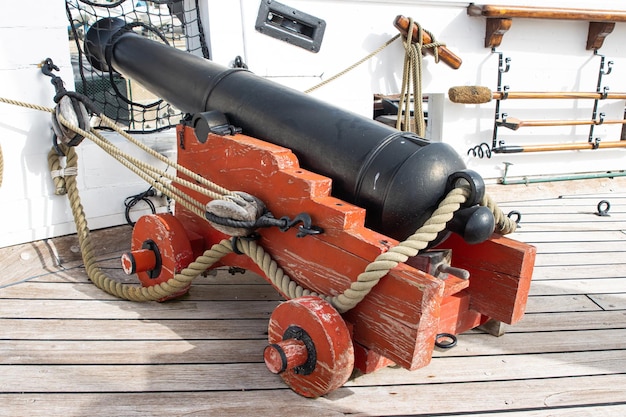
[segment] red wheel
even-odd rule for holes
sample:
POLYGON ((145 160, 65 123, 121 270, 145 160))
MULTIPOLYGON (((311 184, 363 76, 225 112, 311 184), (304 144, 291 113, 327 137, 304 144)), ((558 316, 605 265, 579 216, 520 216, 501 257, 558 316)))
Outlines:
POLYGON ((284 302, 275 309, 270 319, 268 331, 269 346, 265 348, 264 359, 271 372, 280 374, 287 385, 298 394, 314 398, 328 393, 342 386, 351 375, 354 365, 354 351, 350 333, 341 315, 327 302, 318 297, 306 296, 284 302))
MULTIPOLYGON (((122 267, 127 274, 136 273, 142 285, 147 287, 157 285, 168 280, 190 264, 193 260, 193 252, 186 232, 183 226, 172 214, 162 214, 144 215, 137 221, 133 229, 131 251, 122 255, 122 267)), ((162 301, 177 297, 186 293, 189 287, 178 292, 158 301, 162 301)))

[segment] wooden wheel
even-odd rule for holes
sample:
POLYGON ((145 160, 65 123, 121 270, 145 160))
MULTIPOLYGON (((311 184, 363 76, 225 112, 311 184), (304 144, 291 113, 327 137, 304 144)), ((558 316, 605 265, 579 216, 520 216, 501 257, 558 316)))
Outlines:
MULTIPOLYGON (((193 252, 185 230, 181 223, 171 214, 162 213, 142 216, 136 223, 133 229, 131 251, 123 254, 121 259, 123 270, 129 275, 135 273, 144 287, 157 285, 168 280, 190 264, 193 260, 193 252)), ((187 293, 189 286, 176 293, 159 300, 164 301, 187 293)))
POLYGON ((269 344, 264 351, 264 358, 269 370, 280 375, 288 386, 297 393, 306 397, 318 397, 342 386, 351 375, 354 365, 354 351, 350 333, 341 315, 327 302, 318 297, 306 296, 284 302, 275 309, 270 319, 268 331, 269 344))

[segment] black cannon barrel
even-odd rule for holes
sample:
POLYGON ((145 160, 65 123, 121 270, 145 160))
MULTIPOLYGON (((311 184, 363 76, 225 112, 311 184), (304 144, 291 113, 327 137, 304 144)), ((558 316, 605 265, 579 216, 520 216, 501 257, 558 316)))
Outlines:
MULTIPOLYGON (((396 239, 405 239, 425 222, 446 192, 448 176, 465 168, 462 159, 448 144, 431 143, 411 133, 403 132, 327 103, 244 70, 224 67, 213 62, 146 38, 132 31, 119 19, 103 19, 91 27, 85 41, 85 51, 92 66, 103 71, 117 71, 142 85, 184 112, 195 113, 216 110, 226 115, 230 123, 242 129, 243 133, 290 149, 296 154, 302 167, 333 179, 333 196, 366 208, 366 226, 396 239)), ((493 229, 483 232, 487 238, 493 229)))

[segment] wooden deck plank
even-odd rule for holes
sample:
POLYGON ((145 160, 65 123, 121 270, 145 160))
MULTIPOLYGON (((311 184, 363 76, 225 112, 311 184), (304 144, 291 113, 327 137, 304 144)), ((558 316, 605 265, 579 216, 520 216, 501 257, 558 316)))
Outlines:
POLYGON ((468 332, 459 336, 457 348, 445 350, 439 348, 434 356, 457 356, 464 357, 476 355, 480 356, 497 355, 529 355, 547 353, 554 353, 609 350, 624 350, 623 337, 626 333, 625 328, 592 330, 586 329, 545 331, 547 332, 515 332, 517 326, 507 326, 508 331, 504 336, 497 337, 477 331, 468 332))
POLYGON ((626 278, 609 278, 605 279, 600 278, 596 279, 583 279, 575 280, 565 279, 550 281, 546 280, 542 281, 536 281, 531 284, 530 295, 549 295, 582 294, 607 293, 624 293, 626 286, 626 278))
POLYGON ((521 230, 515 234, 519 237, 523 237, 523 239, 526 243, 535 244, 547 242, 548 243, 556 243, 583 242, 590 243, 599 241, 602 242, 616 242, 616 244, 621 244, 626 238, 626 232, 611 230, 600 233, 593 231, 567 231, 546 233, 543 231, 530 232, 525 229, 519 229, 521 230))
POLYGON ((446 413, 454 415, 473 414, 473 410, 489 412, 544 411, 561 410, 572 406, 600 408, 626 404, 626 375, 600 375, 591 377, 559 378, 515 381, 473 382, 443 385, 439 384, 405 385, 374 387, 343 387, 326 396, 315 400, 305 399, 286 389, 275 390, 187 392, 72 394, 55 393, 48 395, 40 393, 9 395, 0 393, 0 401, 19 415, 34 415, 43 413, 49 416, 65 416, 90 414, 115 416, 176 415, 183 409, 186 414, 236 416, 251 414, 260 416, 289 415, 296 413, 300 416, 368 416, 403 415, 422 416, 446 413), (469 392, 489 392, 486 396, 468 395, 469 392), (455 398, 463 398, 461 402, 450 400, 455 398))
MULTIPOLYGON (((117 300, 117 298, 103 291, 90 282, 53 283, 30 281, 0 289, 0 299, 30 299, 85 300, 117 300)), ((267 283, 259 284, 238 284, 235 278, 233 283, 227 284, 199 285, 195 281, 190 292, 182 298, 180 302, 199 301, 246 301, 272 300, 277 301, 282 299, 279 293, 267 283)))
POLYGON ((595 303, 605 310, 626 310, 626 288, 623 288, 623 292, 619 293, 611 294, 590 294, 589 297, 595 303))
POLYGON ((523 219, 521 223, 521 228, 516 232, 508 236, 514 239, 524 241, 523 233, 530 232, 550 233, 559 232, 569 232, 573 230, 579 232, 583 231, 594 232, 609 232, 626 230, 626 221, 595 221, 591 220, 583 222, 559 222, 554 219, 551 221, 547 216, 544 222, 528 222, 523 219))
POLYGON ((582 254, 597 253, 606 254, 611 257, 614 254, 619 254, 623 252, 620 247, 622 246, 626 247, 626 242, 620 241, 591 241, 578 240, 579 241, 543 242, 533 243, 539 253, 552 255, 555 254, 582 254))
POLYGON ((560 214, 554 213, 548 215, 544 213, 531 214, 525 213, 521 213, 521 219, 517 233, 524 233, 531 230, 538 231, 542 231, 559 232, 554 226, 561 225, 570 225, 570 228, 564 230, 599 230, 603 231, 607 230, 623 230, 623 226, 626 221, 626 214, 613 213, 607 217, 602 217, 590 212, 581 214, 565 213, 560 214))
MULTIPOLYGON (((170 339, 156 335, 154 339, 137 339, 93 340, 88 338, 76 339, 77 335, 67 334, 75 338, 67 340, 25 339, 0 340, 0 365, 38 364, 49 365, 89 365, 124 364, 149 365, 157 360, 161 364, 192 364, 196 363, 213 364, 243 362, 247 363, 262 362, 261 354, 266 344, 265 335, 258 334, 248 339, 227 339, 227 335, 218 339, 170 339)), ((611 350, 624 349, 623 341, 626 336, 626 329, 605 329, 531 333, 509 333, 499 338, 476 331, 460 335, 458 339, 458 347, 454 349, 436 351, 433 357, 458 357, 500 355, 512 355, 611 350)))
MULTIPOLYGON (((537 259, 536 266, 545 266, 549 265, 560 266, 564 266, 592 264, 597 265, 621 265, 622 269, 626 263, 626 251, 619 251, 617 247, 616 250, 612 252, 605 252, 599 253, 589 252, 584 254, 582 257, 580 253, 565 253, 551 254, 553 253, 543 254, 537 259)), ((622 270, 622 276, 624 271, 622 270)))
MULTIPOLYGON (((247 318, 267 320, 280 301, 266 300, 247 300, 243 302, 237 302, 217 300, 175 301, 164 303, 136 303, 123 300, 96 300, 74 299, 69 303, 64 299, 4 299, 0 306, 0 317, 7 319, 17 319, 22 317, 56 319, 103 319, 130 320, 134 319, 155 320, 194 318, 206 320, 218 320, 247 318)), ((626 286, 626 277, 588 280, 572 280, 568 279, 536 281, 531 284, 530 295, 562 295, 624 293, 626 286)))
MULTIPOLYGON (((262 300, 266 297, 262 292, 257 299, 251 299, 255 294, 251 291, 240 291, 240 297, 243 304, 231 299, 186 299, 161 303, 139 303, 116 299, 108 300, 100 300, 72 298, 51 299, 47 298, 8 298, 1 301, 8 310, 2 313, 2 318, 17 319, 27 316, 33 318, 84 320, 89 319, 102 319, 131 320, 135 319, 168 320, 180 319, 193 320, 220 320, 238 318, 267 318, 280 301, 274 299, 262 300), (66 302, 72 300, 71 306, 66 302), (54 310, 53 315, 48 310, 54 310)), ((626 278, 566 279, 534 281, 531 285, 529 301, 527 311, 577 311, 595 308, 591 299, 575 295, 597 294, 606 298, 613 294, 624 294, 626 286, 626 278), (554 296, 548 298, 536 296, 554 296)), ((235 286, 240 290, 249 288, 235 286)))
POLYGON ((511 209, 532 210, 532 212, 539 213, 545 212, 545 207, 550 207, 553 213, 568 212, 577 212, 583 209, 589 209, 595 212, 600 201, 608 201, 611 207, 610 212, 625 212, 623 205, 626 201, 626 194, 621 193, 619 194, 606 194, 574 196, 561 196, 557 198, 532 199, 513 202, 499 202, 498 205, 504 209, 511 209))
POLYGON ((504 416, 511 417, 544 417, 548 415, 551 417, 609 417, 626 415, 626 404, 618 405, 583 406, 579 407, 568 406, 560 409, 552 408, 548 410, 534 410, 512 411, 472 414, 473 417, 500 417, 504 416))
POLYGON ((40 340, 14 340, 10 341, 0 340, 0 365, 119 365, 149 365, 156 362, 163 364, 196 364, 261 363, 263 350, 267 344, 265 335, 256 334, 256 338, 244 339, 189 340, 185 339, 173 340, 169 339, 133 340, 40 340))
POLYGON ((603 278, 620 278, 621 276, 616 268, 616 266, 623 269, 624 265, 611 265, 601 264, 599 265, 587 264, 581 265, 570 265, 565 268, 558 266, 549 266, 535 267, 533 275, 533 282, 546 280, 573 279, 584 279, 593 280, 603 278))
POLYGON ((19 318, 23 317, 57 319, 108 319, 127 320, 138 319, 147 320, 191 318, 220 320, 233 319, 269 319, 270 314, 279 303, 276 301, 245 301, 241 302, 219 301, 196 301, 184 302, 176 301, 161 303, 152 302, 148 303, 137 303, 124 300, 73 300, 69 303, 65 300, 40 300, 4 299, 0 305, 0 318, 19 318))
POLYGON ((626 319, 626 310, 603 310, 601 311, 564 312, 528 314, 519 322, 513 326, 507 327, 507 332, 552 332, 576 330, 583 330, 616 329, 625 327, 626 319))
POLYGON ((253 320, 248 319, 207 320, 201 318, 182 320, 159 320, 138 318, 129 320, 108 320, 104 319, 80 320, 25 318, 27 319, 0 319, 0 325, 2 329, 2 339, 9 340, 15 339, 26 340, 100 340, 114 343, 118 340, 182 340, 241 339, 267 338, 267 318, 253 320))
MULTIPOLYGON (((87 393, 106 392, 181 391, 256 390, 281 389, 283 385, 282 378, 267 372, 260 354, 255 356, 256 362, 220 363, 165 364, 157 363, 162 356, 157 354, 149 366, 132 364, 60 365, 0 365, 3 377, 0 381, 0 393, 38 393, 45 387, 45 392, 74 392, 87 393), (129 385, 129 375, 133 376, 133 383, 129 385), (203 374, 203 379, 195 376, 203 374)), ((344 385, 348 388, 358 386, 363 387, 432 384, 447 384, 468 382, 510 381, 551 378, 602 376, 612 374, 626 376, 626 349, 585 352, 547 353, 530 355, 451 357, 434 358, 428 367, 412 371, 403 369, 387 368, 351 379, 344 385)))
POLYGON ((585 294, 583 295, 565 295, 543 296, 533 296, 529 297, 526 308, 526 313, 537 313, 585 311, 596 311, 602 309, 597 303, 585 294))

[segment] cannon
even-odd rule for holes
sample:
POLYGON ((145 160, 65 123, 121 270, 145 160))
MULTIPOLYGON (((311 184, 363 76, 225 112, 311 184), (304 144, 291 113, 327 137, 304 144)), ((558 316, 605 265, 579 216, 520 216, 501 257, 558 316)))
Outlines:
MULTIPOLYGON (((457 153, 446 143, 433 143, 339 108, 240 69, 228 68, 138 35, 118 19, 102 19, 90 29, 85 39, 85 52, 92 66, 103 71, 115 71, 133 79, 189 115, 177 127, 178 163, 217 184, 254 196, 273 216, 304 222, 298 234, 286 229, 265 228, 253 231, 256 241, 295 283, 312 295, 293 297, 269 278, 266 270, 238 250, 225 256, 216 264, 248 269, 264 277, 287 299, 276 308, 270 320, 264 359, 270 371, 279 374, 294 391, 309 398, 323 395, 345 384, 355 368, 365 373, 393 363, 412 370, 427 365, 439 336, 452 336, 490 321, 514 323, 523 317, 534 260, 534 248, 494 233, 494 219, 490 210, 480 204, 485 188, 481 177, 467 169, 457 153), (339 311, 327 299, 345 291, 376 257, 410 236, 428 220, 446 194, 460 182, 467 183, 471 191, 464 205, 428 245, 429 250, 391 269, 357 305, 347 311, 339 311)), ((158 285, 188 265, 210 247, 231 235, 213 222, 204 221, 185 207, 176 205, 174 214, 144 215, 134 226, 130 252, 122 257, 124 269, 137 275, 143 286, 158 285)), ((212 199, 192 190, 189 194, 210 206, 212 199)))

